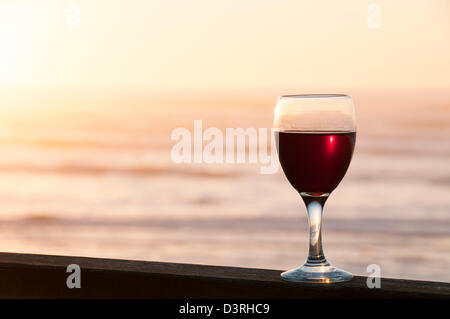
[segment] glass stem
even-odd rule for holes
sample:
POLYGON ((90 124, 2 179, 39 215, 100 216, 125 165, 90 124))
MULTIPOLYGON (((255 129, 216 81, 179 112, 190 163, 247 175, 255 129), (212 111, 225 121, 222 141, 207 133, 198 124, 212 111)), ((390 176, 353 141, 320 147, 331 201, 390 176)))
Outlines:
POLYGON ((309 252, 307 260, 305 266, 317 267, 318 266, 330 266, 326 259, 323 252, 322 245, 322 238, 321 234, 322 222, 322 217, 323 207, 328 197, 328 194, 324 194, 320 196, 315 196, 301 194, 307 208, 309 229, 310 233, 309 248, 309 252))

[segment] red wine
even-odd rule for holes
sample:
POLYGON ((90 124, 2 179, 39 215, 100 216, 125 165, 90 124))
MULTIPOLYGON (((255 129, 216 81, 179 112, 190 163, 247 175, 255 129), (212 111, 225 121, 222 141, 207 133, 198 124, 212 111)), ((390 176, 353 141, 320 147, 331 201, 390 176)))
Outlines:
POLYGON ((344 176, 350 163, 354 149, 356 134, 355 132, 315 132, 285 131, 275 133, 279 158, 282 167, 285 174, 292 186, 300 192, 306 192, 318 195, 322 193, 331 193, 338 185, 344 176))

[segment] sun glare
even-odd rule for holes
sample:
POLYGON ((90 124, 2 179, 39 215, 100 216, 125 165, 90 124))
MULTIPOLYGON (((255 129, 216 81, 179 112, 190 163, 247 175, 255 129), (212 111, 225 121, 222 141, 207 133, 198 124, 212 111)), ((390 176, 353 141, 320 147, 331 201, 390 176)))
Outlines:
POLYGON ((9 84, 17 82, 20 78, 20 74, 23 69, 27 57, 30 53, 32 49, 32 12, 30 7, 25 5, 11 4, 0 4, 0 84, 9 84))

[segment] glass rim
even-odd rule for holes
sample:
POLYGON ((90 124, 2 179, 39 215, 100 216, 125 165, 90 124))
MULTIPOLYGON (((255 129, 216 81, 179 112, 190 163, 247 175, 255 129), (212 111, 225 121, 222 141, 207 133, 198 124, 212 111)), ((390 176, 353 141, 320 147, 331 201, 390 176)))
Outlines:
POLYGON ((351 100, 351 96, 346 94, 328 94, 324 93, 326 94, 299 94, 285 95, 281 95, 278 97, 279 99, 288 98, 350 98, 351 100))

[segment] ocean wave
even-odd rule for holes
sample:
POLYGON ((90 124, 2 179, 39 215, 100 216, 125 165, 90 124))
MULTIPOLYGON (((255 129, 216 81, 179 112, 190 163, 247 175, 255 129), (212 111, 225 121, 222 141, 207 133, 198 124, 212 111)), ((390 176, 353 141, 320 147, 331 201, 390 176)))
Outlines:
MULTIPOLYGON (((122 219, 118 218, 99 219, 91 218, 67 218, 52 214, 38 213, 32 213, 24 217, 0 221, 0 225, 43 225, 85 227, 134 228, 154 228, 187 229, 218 230, 247 231, 256 230, 272 232, 288 230, 300 230, 305 228, 307 221, 299 217, 265 217, 225 218, 221 217, 195 218, 151 218, 139 217, 122 219)), ((335 218, 326 218, 325 231, 361 233, 372 232, 379 234, 387 234, 404 235, 413 234, 417 236, 437 236, 450 235, 450 219, 412 219, 408 218, 386 219, 362 218, 355 219, 335 218)))
POLYGON ((48 173, 72 175, 91 175, 114 174, 124 174, 144 176, 154 176, 161 175, 165 176, 176 175, 191 176, 209 178, 227 178, 236 177, 243 174, 235 171, 222 169, 204 169, 207 167, 197 167, 193 168, 166 166, 152 166, 148 165, 136 166, 123 166, 103 165, 63 164, 50 166, 40 165, 20 165, 16 164, 2 163, 0 166, 0 172, 17 172, 40 173, 48 173))
POLYGON ((361 173, 355 174, 350 179, 361 182, 375 182, 379 181, 390 182, 400 182, 404 183, 413 182, 427 183, 432 185, 445 186, 450 185, 450 176, 439 176, 417 175, 415 176, 404 173, 402 175, 396 174, 390 174, 386 173, 380 174, 368 174, 361 173))
POLYGON ((123 137, 119 137, 112 135, 107 135, 101 138, 94 137, 79 138, 63 137, 59 137, 55 133, 55 136, 48 138, 9 137, 0 136, 0 145, 3 147, 12 146, 25 146, 39 150, 40 149, 93 149, 131 149, 167 149, 167 143, 168 137, 154 137, 148 138, 139 135, 123 137))

